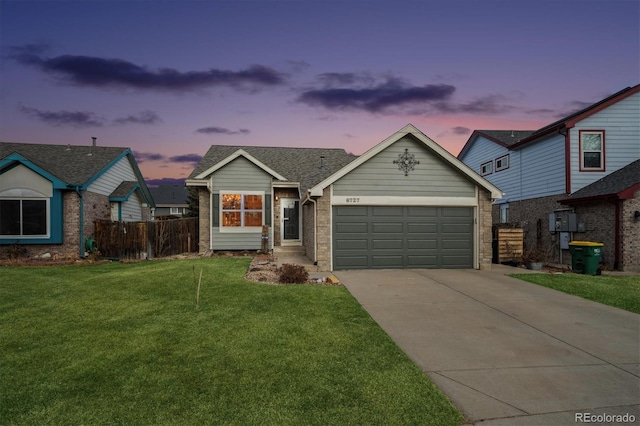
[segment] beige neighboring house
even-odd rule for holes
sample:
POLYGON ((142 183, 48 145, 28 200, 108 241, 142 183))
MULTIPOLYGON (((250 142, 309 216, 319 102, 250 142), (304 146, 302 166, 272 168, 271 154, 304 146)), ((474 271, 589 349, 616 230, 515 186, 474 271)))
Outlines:
POLYGON ((276 250, 285 246, 299 247, 322 270, 396 268, 469 268, 486 269, 491 267, 491 203, 502 196, 502 192, 412 125, 407 125, 360 156, 354 156, 341 149, 212 145, 185 183, 199 189, 200 251, 237 250, 257 250, 261 249, 263 225, 268 228, 268 248, 276 250))

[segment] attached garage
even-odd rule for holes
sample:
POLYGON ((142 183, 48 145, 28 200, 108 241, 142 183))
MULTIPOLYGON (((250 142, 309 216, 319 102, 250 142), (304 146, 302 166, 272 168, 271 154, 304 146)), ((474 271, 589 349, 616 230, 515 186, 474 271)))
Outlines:
POLYGON ((334 270, 347 269, 418 268, 474 268, 474 207, 394 206, 359 206, 333 206, 333 266, 334 270))

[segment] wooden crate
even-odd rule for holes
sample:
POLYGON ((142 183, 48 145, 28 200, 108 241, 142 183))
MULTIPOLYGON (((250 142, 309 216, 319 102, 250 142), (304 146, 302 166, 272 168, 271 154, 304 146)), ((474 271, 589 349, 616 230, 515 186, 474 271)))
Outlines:
POLYGON ((514 261, 522 262, 523 252, 523 247, 524 231, 520 228, 500 228, 497 230, 498 250, 498 263, 514 261))

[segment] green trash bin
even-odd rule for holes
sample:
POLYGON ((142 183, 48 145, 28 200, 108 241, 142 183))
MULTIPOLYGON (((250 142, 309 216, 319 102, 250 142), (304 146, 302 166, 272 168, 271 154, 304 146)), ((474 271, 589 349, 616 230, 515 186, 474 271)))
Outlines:
POLYGON ((599 271, 599 264, 601 259, 603 243, 592 242, 588 241, 573 241, 569 243, 569 248, 572 260, 572 270, 575 272, 591 275, 597 275, 599 271))

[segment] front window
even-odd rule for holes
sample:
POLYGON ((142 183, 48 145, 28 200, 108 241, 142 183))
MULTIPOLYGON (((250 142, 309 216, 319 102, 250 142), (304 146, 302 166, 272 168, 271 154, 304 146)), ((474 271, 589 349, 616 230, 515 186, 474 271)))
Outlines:
POLYGON ((604 171, 604 131, 580 131, 581 171, 604 171))
POLYGON ((254 193, 221 193, 221 224, 223 228, 261 227, 263 224, 264 196, 262 193, 258 194, 254 193))
POLYGON ((47 224, 47 200, 27 199, 0 199, 0 235, 4 236, 19 237, 42 237, 48 235, 47 224))

